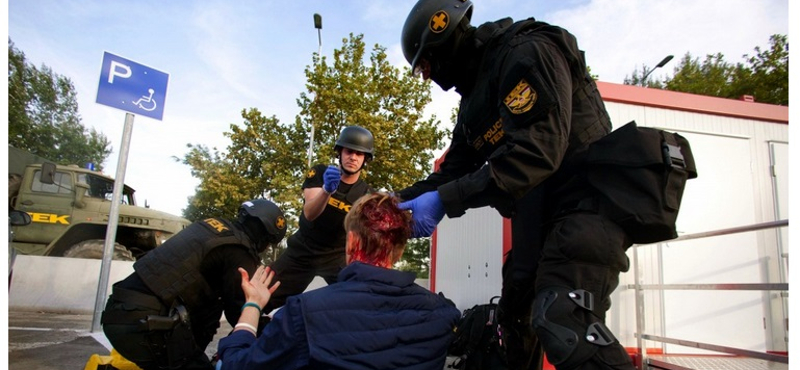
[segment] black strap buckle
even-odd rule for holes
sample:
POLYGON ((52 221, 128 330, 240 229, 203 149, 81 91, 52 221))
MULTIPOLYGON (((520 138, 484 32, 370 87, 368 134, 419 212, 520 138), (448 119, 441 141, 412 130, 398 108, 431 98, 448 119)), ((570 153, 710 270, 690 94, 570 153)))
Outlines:
POLYGON ((588 327, 585 339, 590 343, 600 346, 607 346, 617 342, 616 338, 610 330, 603 324, 599 322, 595 322, 588 327))
POLYGON ((662 151, 665 165, 669 167, 684 169, 686 168, 686 163, 683 155, 679 146, 666 143, 667 142, 662 142, 662 151))
POLYGON ((572 291, 568 293, 569 298, 578 306, 589 311, 594 311, 594 303, 593 305, 594 298, 592 293, 588 291, 582 289, 578 289, 572 291))

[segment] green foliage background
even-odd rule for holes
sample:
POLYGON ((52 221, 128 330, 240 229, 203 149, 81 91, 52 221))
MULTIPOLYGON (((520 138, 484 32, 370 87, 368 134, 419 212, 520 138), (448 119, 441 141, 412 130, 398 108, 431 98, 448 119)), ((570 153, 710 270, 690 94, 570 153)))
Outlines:
POLYGON ((673 76, 659 80, 650 80, 646 73, 651 69, 644 65, 641 71, 635 69, 631 78, 626 77, 624 83, 631 85, 642 85, 654 88, 732 99, 739 99, 745 95, 752 96, 756 102, 787 106, 789 105, 789 47, 787 35, 775 35, 770 36, 770 46, 766 49, 756 46, 754 55, 745 54, 742 62, 734 64, 726 61, 723 54, 719 53, 706 55, 702 62, 687 52, 674 70, 673 76))
POLYGON ((19 148, 61 164, 76 164, 81 166, 92 162, 98 170, 102 170, 102 165, 111 152, 109 140, 101 133, 83 126, 78 110, 76 90, 69 78, 59 75, 43 64, 39 69, 27 61, 24 53, 16 48, 10 39, 8 45, 8 135, 9 145, 19 148))
MULTIPOLYGON (((431 170, 434 150, 443 148, 447 132, 439 129, 437 117, 423 119, 423 110, 430 101, 430 84, 412 76, 407 68, 399 70, 389 64, 383 47, 375 45, 368 57, 362 35, 342 39, 342 47, 335 50, 331 62, 315 54, 312 65, 306 67, 307 89, 296 101, 301 110, 292 123, 282 123, 274 116, 268 117, 255 108, 242 110, 242 124, 231 124, 229 131, 222 133, 232 141, 224 152, 192 143, 182 161, 192 168, 192 175, 200 179, 200 184, 183 216, 193 220, 209 217, 232 217, 243 201, 261 197, 273 200, 285 211, 290 226, 289 235, 296 230, 299 215, 302 210, 302 183, 308 170, 307 150, 311 139, 311 127, 314 126, 312 165, 319 163, 335 163, 334 143, 345 126, 359 125, 370 130, 375 137, 375 158, 362 173, 363 179, 376 189, 387 191, 399 190, 426 176, 431 170)), ((401 264, 427 276, 427 264, 420 262, 428 259, 429 242, 425 239, 410 243, 405 254, 407 259, 415 259, 401 264)), ((280 251, 273 251, 264 257, 267 262, 275 258, 280 251)))

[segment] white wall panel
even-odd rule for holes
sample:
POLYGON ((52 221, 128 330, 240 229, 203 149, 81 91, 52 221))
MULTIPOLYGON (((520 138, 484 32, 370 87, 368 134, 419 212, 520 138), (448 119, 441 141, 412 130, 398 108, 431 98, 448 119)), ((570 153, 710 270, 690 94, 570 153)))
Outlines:
MULTIPOLYGON (((698 178, 688 181, 677 226, 680 235, 756 224, 754 176, 751 160, 750 139, 704 134, 682 133, 691 143, 699 174, 698 178)), ((759 292, 703 291, 667 291, 664 296, 666 336, 753 350, 764 350, 764 332, 759 292)), ((755 232, 667 244, 662 253, 664 284, 697 284, 760 283, 759 258, 755 232)), ((669 352, 698 353, 682 346, 668 347, 669 352)))
POLYGON ((454 219, 445 218, 437 227, 437 258, 435 290, 442 292, 456 304, 459 309, 463 310, 477 304, 488 302, 492 297, 500 295, 502 276, 502 219, 494 209, 487 207, 468 210, 465 215, 454 219))

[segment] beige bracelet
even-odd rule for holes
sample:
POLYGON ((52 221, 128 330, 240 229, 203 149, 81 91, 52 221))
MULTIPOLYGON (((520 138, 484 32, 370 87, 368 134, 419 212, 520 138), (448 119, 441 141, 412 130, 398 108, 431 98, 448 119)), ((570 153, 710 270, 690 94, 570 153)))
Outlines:
POLYGON ((257 332, 257 328, 254 326, 248 323, 238 323, 233 327, 237 329, 241 327, 241 328, 245 328, 252 332, 254 334, 258 333, 257 332))

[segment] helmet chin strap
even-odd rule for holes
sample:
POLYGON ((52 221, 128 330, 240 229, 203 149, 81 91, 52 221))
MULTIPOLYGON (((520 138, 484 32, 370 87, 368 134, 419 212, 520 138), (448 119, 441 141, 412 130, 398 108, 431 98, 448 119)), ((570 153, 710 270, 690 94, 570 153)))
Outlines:
POLYGON ((447 91, 454 87, 458 88, 463 86, 469 81, 474 81, 474 75, 470 73, 469 64, 474 64, 477 59, 475 51, 476 47, 472 45, 476 28, 470 25, 469 20, 465 16, 457 26, 450 38, 445 44, 439 46, 434 50, 430 60, 431 68, 430 78, 445 91, 447 91), (464 61, 467 61, 466 66, 464 61))
POLYGON ((237 220, 246 234, 256 246, 256 251, 261 254, 270 245, 269 241, 270 237, 269 233, 266 229, 256 217, 249 216, 245 213, 240 213, 237 218, 237 220), (253 223, 259 223, 258 227, 253 223))

